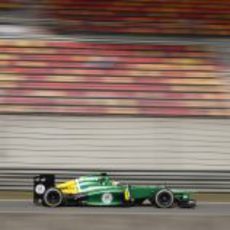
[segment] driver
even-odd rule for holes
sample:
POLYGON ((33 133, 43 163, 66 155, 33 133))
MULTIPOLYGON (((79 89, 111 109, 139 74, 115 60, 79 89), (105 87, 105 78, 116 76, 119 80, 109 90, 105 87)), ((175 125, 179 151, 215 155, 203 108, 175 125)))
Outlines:
POLYGON ((101 180, 101 185, 106 186, 118 185, 118 182, 114 181, 111 180, 107 173, 101 173, 100 175, 101 177, 100 182, 101 180))

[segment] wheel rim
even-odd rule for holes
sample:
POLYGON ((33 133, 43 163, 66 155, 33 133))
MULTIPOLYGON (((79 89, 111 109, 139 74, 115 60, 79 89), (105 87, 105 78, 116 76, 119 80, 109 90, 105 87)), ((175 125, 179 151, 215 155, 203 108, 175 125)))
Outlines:
POLYGON ((167 206, 171 204, 171 199, 172 201, 171 196, 169 193, 163 192, 165 193, 160 194, 158 198, 161 205, 162 203, 163 206, 167 206))
POLYGON ((55 191, 51 191, 48 195, 47 193, 47 199, 49 202, 49 203, 53 204, 57 204, 60 200, 60 194, 55 191))
POLYGON ((161 208, 168 208, 172 206, 174 201, 173 194, 168 190, 162 190, 158 192, 156 196, 155 201, 156 205, 161 208))
POLYGON ((48 190, 44 197, 44 201, 46 205, 51 207, 55 207, 59 206, 62 202, 62 195, 60 191, 55 189, 52 189, 48 190))

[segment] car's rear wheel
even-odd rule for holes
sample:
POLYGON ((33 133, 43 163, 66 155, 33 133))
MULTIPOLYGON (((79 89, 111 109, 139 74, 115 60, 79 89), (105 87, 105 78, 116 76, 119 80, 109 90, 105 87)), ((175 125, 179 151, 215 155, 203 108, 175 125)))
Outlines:
POLYGON ((50 207, 56 207, 60 206, 63 202, 63 195, 60 190, 59 190, 55 188, 51 188, 47 190, 44 195, 43 200, 44 205, 50 207))
POLYGON ((158 191, 156 195, 155 194, 155 198, 154 200, 157 207, 162 208, 169 208, 173 207, 174 201, 174 196, 172 192, 170 190, 166 189, 161 189, 163 190, 158 191))

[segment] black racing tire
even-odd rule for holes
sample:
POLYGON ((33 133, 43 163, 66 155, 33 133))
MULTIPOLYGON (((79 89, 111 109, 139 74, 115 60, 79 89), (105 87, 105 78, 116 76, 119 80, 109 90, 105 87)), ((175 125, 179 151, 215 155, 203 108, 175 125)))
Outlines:
POLYGON ((49 188, 45 193, 43 197, 43 203, 45 206, 52 207, 56 207, 60 206, 63 202, 63 195, 59 189, 55 188, 49 188))
POLYGON ((156 206, 159 208, 172 208, 174 204, 174 196, 172 192, 170 190, 166 189, 162 189, 160 190, 156 193, 154 201, 156 206))

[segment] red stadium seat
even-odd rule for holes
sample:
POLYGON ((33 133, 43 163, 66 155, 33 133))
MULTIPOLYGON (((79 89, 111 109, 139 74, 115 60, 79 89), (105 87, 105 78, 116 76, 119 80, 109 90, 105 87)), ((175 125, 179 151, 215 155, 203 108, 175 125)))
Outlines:
POLYGON ((40 113, 81 114, 94 115, 98 114, 107 115, 163 116, 229 116, 229 102, 230 96, 220 76, 222 69, 217 63, 217 56, 215 52, 198 45, 144 45, 104 44, 68 41, 28 40, 0 40, 0 47, 1 51, 0 58, 0 113, 40 113))
POLYGON ((46 9, 48 16, 58 20, 58 27, 59 31, 72 33, 81 32, 121 33, 146 34, 153 34, 166 35, 170 34, 181 35, 209 35, 230 36, 230 27, 229 18, 230 7, 229 0, 201 0, 203 1, 197 0, 149 0, 150 1, 140 0, 127 1, 125 0, 102 0, 98 1, 92 0, 46 0, 46 9))

